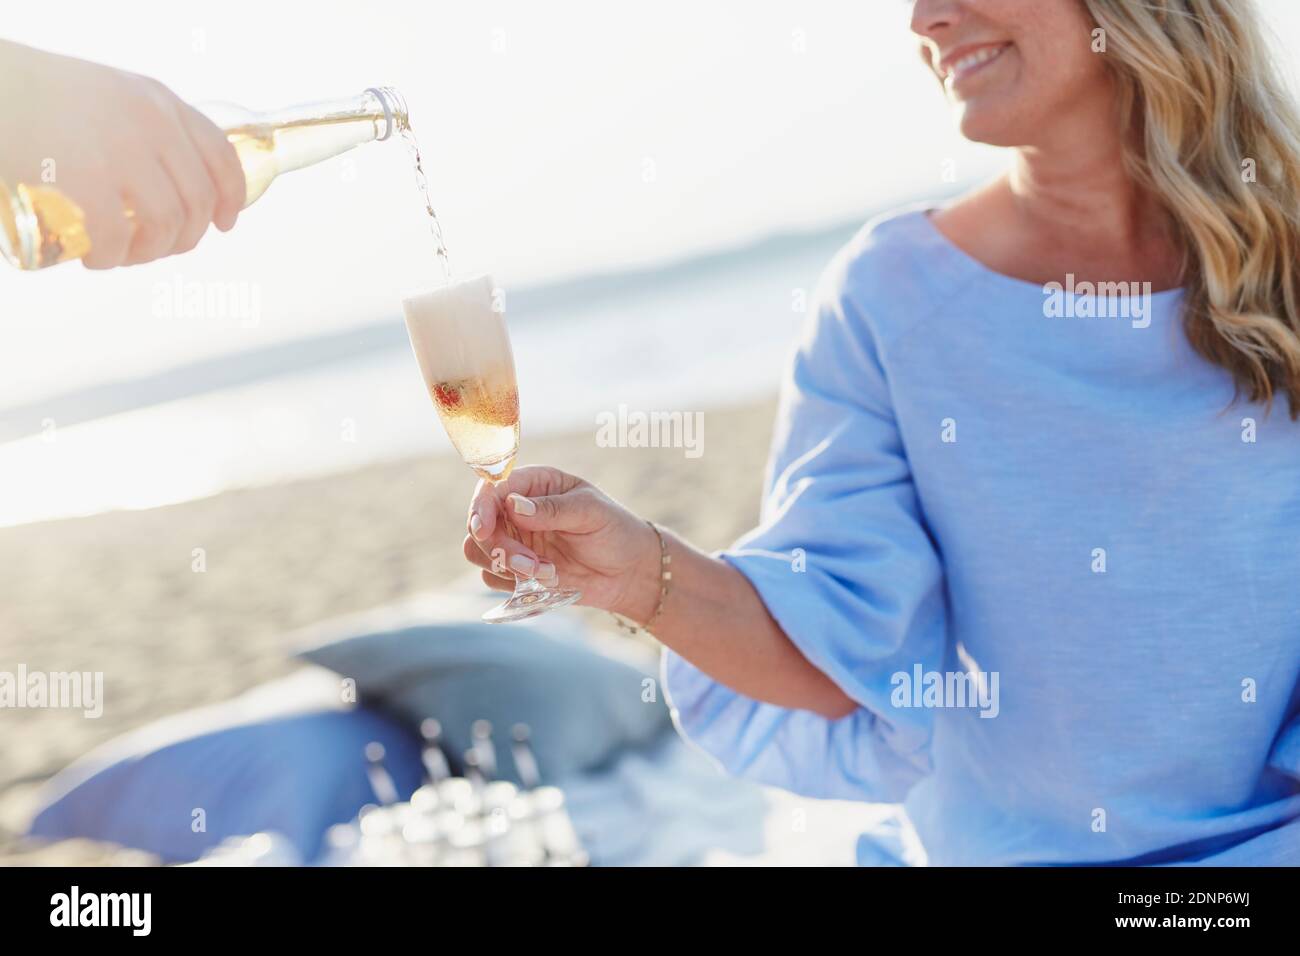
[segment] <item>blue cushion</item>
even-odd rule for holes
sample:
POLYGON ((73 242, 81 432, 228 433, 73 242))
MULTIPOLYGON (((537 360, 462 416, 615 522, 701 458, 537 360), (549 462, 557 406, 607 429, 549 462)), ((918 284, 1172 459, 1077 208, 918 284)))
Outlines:
POLYGON ((154 748, 142 737, 133 747, 111 746, 106 753, 94 753, 56 777, 28 832, 35 837, 53 839, 84 837, 149 851, 167 862, 190 861, 228 837, 264 831, 277 831, 289 840, 305 862, 316 857, 327 827, 354 818, 364 804, 377 802, 365 772, 364 747, 375 740, 386 747, 385 763, 404 798, 420 784, 419 740, 408 729, 382 715, 360 708, 352 710, 325 710, 268 718, 253 723, 221 727, 154 748), (202 810, 206 829, 195 832, 196 810, 202 810))
MULTIPOLYGON (((558 620, 543 628, 456 623, 399 627, 386 612, 366 626, 348 620, 325 632, 351 635, 322 644, 300 655, 335 672, 311 667, 222 704, 163 719, 108 743, 57 775, 46 788, 29 834, 50 839, 85 837, 145 850, 169 862, 192 860, 229 837, 274 830, 286 837, 305 861, 313 860, 330 825, 352 819, 364 804, 376 801, 365 772, 364 745, 375 740, 386 746, 385 762, 403 799, 416 789, 422 773, 416 727, 430 715, 440 720, 453 759, 469 747, 472 722, 490 719, 503 743, 515 721, 529 723, 542 776, 549 782, 581 770, 608 764, 622 749, 651 740, 667 729, 670 717, 659 693, 644 694, 648 672, 640 660, 628 664, 600 652, 569 620, 558 620), (361 706, 347 707, 337 674, 355 680, 361 706), (203 810, 205 829, 194 831, 195 810, 203 810)), ((501 777, 516 779, 514 764, 503 745, 497 761, 501 777)), ((625 642, 610 652, 630 651, 625 642)))
POLYGON ((651 673, 637 663, 617 659, 562 619, 540 626, 509 626, 472 623, 425 624, 347 636, 301 652, 300 656, 355 681, 360 702, 393 713, 416 727, 429 716, 441 722, 446 746, 455 760, 471 746, 471 725, 481 718, 491 722, 497 744, 499 776, 519 783, 507 746, 511 726, 520 721, 531 727, 533 748, 544 780, 552 783, 571 774, 607 765, 623 748, 649 743, 670 726, 669 712, 651 673))

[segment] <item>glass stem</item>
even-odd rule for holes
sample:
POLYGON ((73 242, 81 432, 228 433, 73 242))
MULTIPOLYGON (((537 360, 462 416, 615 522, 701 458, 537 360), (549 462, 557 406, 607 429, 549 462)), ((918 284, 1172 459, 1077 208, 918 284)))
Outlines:
MULTIPOLYGON (((516 580, 515 594, 527 593, 544 589, 536 579, 514 570, 506 560, 506 569, 516 580)), ((523 544, 522 538, 510 517, 510 505, 508 499, 502 499, 498 494, 498 499, 505 529, 508 536, 523 544)), ((494 493, 503 482, 493 482, 494 493)))

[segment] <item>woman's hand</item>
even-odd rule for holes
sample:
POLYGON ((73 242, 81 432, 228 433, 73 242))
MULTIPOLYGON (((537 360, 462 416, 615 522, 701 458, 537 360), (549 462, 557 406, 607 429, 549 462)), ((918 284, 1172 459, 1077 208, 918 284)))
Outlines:
POLYGON ((87 267, 100 269, 145 262, 194 248, 212 222, 224 231, 232 228, 245 199, 245 179, 234 149, 213 123, 154 79, 0 40, 0 88, 6 91, 5 106, 0 112, 0 176, 11 188, 18 183, 53 186, 81 208, 91 247, 83 261, 87 267))
POLYGON ((672 562, 672 580, 661 607, 661 558, 658 536, 645 522, 583 480, 550 467, 530 466, 518 469, 498 488, 481 481, 471 503, 463 552, 472 563, 484 569, 483 580, 496 590, 513 590, 514 580, 509 568, 547 584, 556 583, 582 590, 582 603, 617 612, 643 625, 655 615, 654 637, 721 682, 759 701, 814 711, 834 720, 854 712, 860 706, 803 656, 778 625, 747 578, 726 562, 698 551, 666 529, 662 531, 672 562), (508 517, 522 539, 515 540, 502 524, 508 517))
POLYGON ((514 588, 513 572, 538 578, 543 584, 559 583, 582 591, 581 603, 622 614, 642 623, 652 615, 659 595, 660 556, 657 536, 649 525, 584 480, 551 467, 527 466, 515 470, 507 481, 496 487, 485 481, 479 483, 469 509, 464 550, 467 559, 483 569, 483 580, 494 589, 508 591, 514 588), (503 523, 503 517, 513 524, 520 538, 513 538, 503 523))

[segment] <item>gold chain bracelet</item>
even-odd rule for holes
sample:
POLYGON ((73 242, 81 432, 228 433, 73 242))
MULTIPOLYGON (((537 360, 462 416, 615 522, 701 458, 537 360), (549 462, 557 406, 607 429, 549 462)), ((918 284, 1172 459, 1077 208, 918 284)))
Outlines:
POLYGON ((657 604, 651 616, 643 625, 639 625, 614 612, 611 613, 619 627, 634 635, 644 631, 648 633, 651 627, 663 611, 672 580, 671 559, 665 538, 658 526, 652 521, 646 521, 658 540, 660 551, 660 590, 657 604))

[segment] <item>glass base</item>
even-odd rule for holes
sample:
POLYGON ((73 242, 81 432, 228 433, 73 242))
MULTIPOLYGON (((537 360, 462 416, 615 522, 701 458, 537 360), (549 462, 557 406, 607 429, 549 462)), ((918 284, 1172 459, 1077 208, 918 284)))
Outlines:
POLYGON ((506 623, 524 620, 557 608, 568 606, 581 598, 581 592, 570 588, 546 588, 533 579, 520 578, 517 583, 515 591, 508 600, 484 613, 481 619, 488 623, 506 623))

